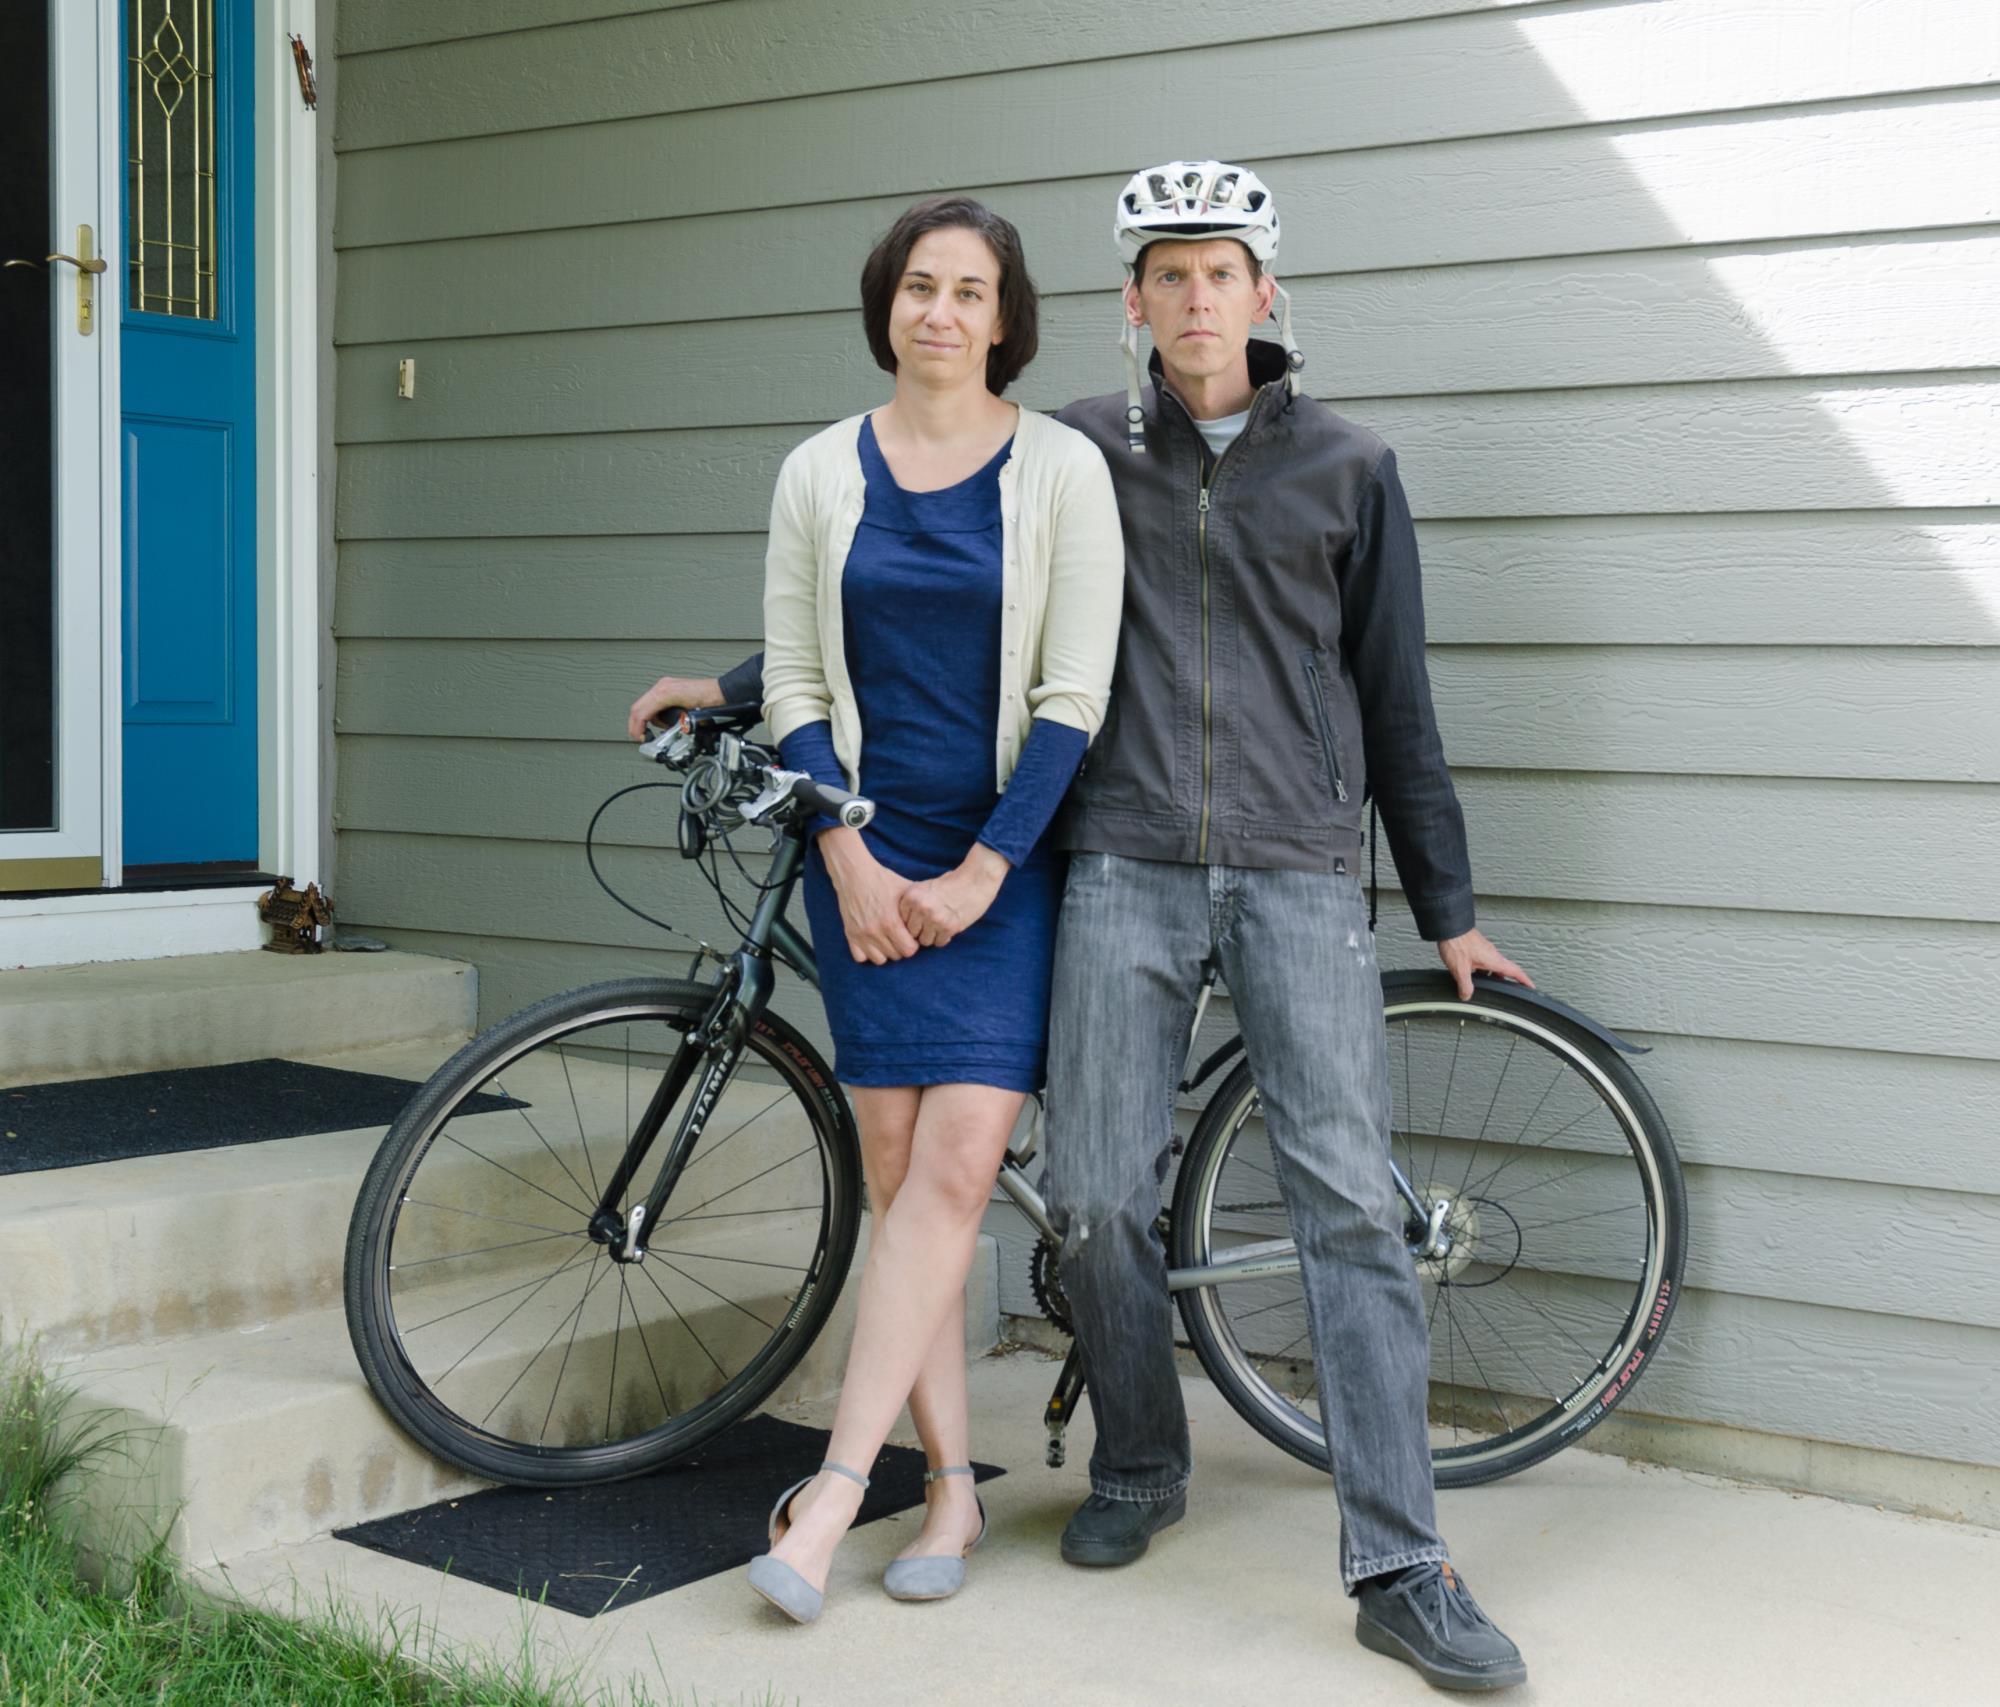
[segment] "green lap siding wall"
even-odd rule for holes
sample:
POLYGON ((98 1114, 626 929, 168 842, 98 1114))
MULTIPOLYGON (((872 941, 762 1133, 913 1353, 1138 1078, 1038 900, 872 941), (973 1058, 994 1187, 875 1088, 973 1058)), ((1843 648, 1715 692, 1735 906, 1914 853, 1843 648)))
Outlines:
MULTIPOLYGON (((1018 390, 1038 408, 1120 384, 1108 202, 1132 167, 1185 152, 1252 162, 1278 193, 1310 388, 1396 445, 1423 536, 1436 698, 1470 822, 1483 925, 1548 988, 1654 1047, 1641 1066, 1684 1147, 1695 1224, 1685 1313, 1637 1401, 1649 1413, 1934 1460, 1911 1473, 1927 1504, 2000 1514, 2000 307, 1999 10, 1983 0, 1270 1, 1189 8, 1156 0, 1035 0, 951 8, 887 1, 339 0, 337 56, 337 859, 342 920, 479 965, 485 1018, 585 977, 687 963, 590 883, 579 845, 588 812, 640 770, 619 734, 626 704, 662 668, 725 666, 757 643, 762 529, 776 464, 813 427, 885 396, 853 311, 859 259, 896 210, 922 192, 973 189, 1020 224, 1045 298, 1043 353, 1018 390), (398 359, 417 362, 416 399, 395 396, 398 359)), ((606 822, 613 880, 699 934, 723 936, 714 904, 662 847, 664 795, 639 795, 606 822)), ((1427 959, 1391 901, 1384 963, 1427 959)), ((1010 1255, 1005 1296, 1026 1309, 1023 1265, 1010 1255)))

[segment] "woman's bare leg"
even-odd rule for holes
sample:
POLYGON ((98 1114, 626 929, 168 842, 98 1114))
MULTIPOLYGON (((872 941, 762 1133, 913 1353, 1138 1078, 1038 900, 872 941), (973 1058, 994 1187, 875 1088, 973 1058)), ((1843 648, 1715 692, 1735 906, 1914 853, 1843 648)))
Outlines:
MULTIPOLYGON (((930 1468, 969 1463, 969 1408, 964 1347, 964 1292, 962 1288, 924 1360, 907 1402, 930 1468)), ((862 1139, 863 1162, 871 1209, 876 1216, 887 1213, 907 1173, 919 1099, 917 1090, 850 1088, 862 1139)), ((899 1557, 960 1554, 980 1532, 979 1508, 969 1479, 951 1476, 929 1484, 923 1528, 899 1557)))
MULTIPOLYGON (((1024 1097, 989 1086, 960 1084, 926 1087, 920 1094, 904 1176, 886 1210, 878 1210, 860 1288, 855 1333, 827 1458, 867 1473, 920 1375, 942 1356, 941 1339, 949 1322, 959 1319, 954 1352, 958 1370, 957 1399, 929 1390, 918 1404, 945 1432, 937 1444, 957 1446, 963 1438, 963 1293, 983 1213, 1024 1097)), ((793 1522, 771 1553, 822 1588, 834 1549, 853 1521, 863 1491, 843 1478, 822 1474, 793 1506, 793 1522)), ((940 1497, 926 1529, 952 1515, 960 1528, 964 1509, 976 1510, 968 1498, 940 1497)), ((886 1162, 894 1153, 893 1120, 882 1120, 880 1150, 886 1162)), ((862 1093, 856 1113, 866 1120, 870 1111, 862 1093)))

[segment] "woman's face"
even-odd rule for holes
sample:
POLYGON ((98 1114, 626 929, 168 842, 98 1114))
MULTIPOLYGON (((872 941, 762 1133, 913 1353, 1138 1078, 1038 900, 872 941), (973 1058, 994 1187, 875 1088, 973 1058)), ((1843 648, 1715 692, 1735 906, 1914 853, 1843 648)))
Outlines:
POLYGON ((889 312, 889 340, 898 364, 898 378, 947 388, 974 379, 984 385, 988 351, 1002 340, 1004 329, 999 322, 1000 264, 983 237, 965 228, 945 228, 924 233, 912 248, 889 312))

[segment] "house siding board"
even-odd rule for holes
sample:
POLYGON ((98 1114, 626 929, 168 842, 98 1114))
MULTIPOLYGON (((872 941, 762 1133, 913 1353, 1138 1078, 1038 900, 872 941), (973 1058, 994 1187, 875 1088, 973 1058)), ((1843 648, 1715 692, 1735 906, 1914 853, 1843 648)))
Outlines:
MULTIPOLYGON (((777 461, 810 430, 883 394, 854 322, 853 281, 869 241, 913 195, 947 187, 981 192, 1021 225, 1047 298, 1043 355, 1017 393, 1040 408, 1119 383, 1104 206, 1139 157, 1169 156, 1195 80, 1223 118, 1206 144, 1254 161, 1280 194, 1309 385, 1397 446, 1423 539, 1438 710, 1468 811, 1485 926, 1548 987, 1654 1048, 1640 1068, 1682 1139, 1696 1219, 1685 1310, 1639 1402, 1662 1414, 1981 1464, 2000 1465, 2000 1149, 2000 513, 2000 180, 1965 163, 2000 153, 2000 12, 1979 0, 1772 0, 1600 5, 1305 0, 1211 11, 1049 2, 1045 30, 962 8, 906 41, 892 1, 743 0, 708 6, 536 0, 410 8, 341 0, 337 336, 339 848, 344 921, 480 965, 484 1019, 587 977, 686 971, 686 955, 591 884, 578 842, 596 802, 641 772, 616 734, 629 698, 665 666, 716 670, 756 643, 762 529, 777 461), (419 361, 414 404, 387 383, 400 356, 419 361)), ((601 864, 638 903, 717 937, 717 907, 641 795, 606 816, 601 864)), ((1018 1214, 997 1208, 1007 1306, 1028 1310, 1018 1214)), ((1383 964, 1426 964, 1393 890, 1385 893, 1383 964)), ((780 1006, 823 1041, 816 999, 790 984, 780 1006)))
MULTIPOLYGON (((2000 183, 1964 163, 2000 154, 2000 99, 1979 89, 1950 95, 1756 112, 1722 124, 1700 117, 1262 160, 1258 169, 1286 187, 1286 274, 1302 278, 1401 268, 1976 227, 2000 220, 2000 183)), ((350 206, 342 258, 347 289, 335 305, 339 338, 350 343, 613 325, 668 324, 854 308, 853 284, 871 240, 911 198, 876 195, 833 203, 666 216, 633 209, 615 223, 391 239, 370 231, 350 206)), ((1124 179, 1117 170, 1051 182, 960 185, 997 203, 1035 240, 1034 273, 1044 293, 1103 295, 1104 207, 1124 179)))
MULTIPOLYGON (((1382 399, 1766 377, 1775 344, 1793 364, 1821 377, 2000 367, 2000 235, 1678 255, 1647 254, 1386 272, 1345 279, 1289 278, 1297 336, 1348 392, 1382 399)), ((510 400, 528 394, 542 400, 536 431, 573 433, 840 417, 871 406, 882 380, 849 308, 711 324, 637 326, 397 343, 391 356, 414 356, 426 379, 423 411, 363 380, 386 365, 381 346, 350 346, 341 357, 355 379, 340 389, 342 442, 511 436, 521 430, 510 400)), ((1021 399, 1039 407, 1060 407, 1062 376, 1090 371, 1107 341, 1102 292, 1049 302, 1040 323, 1040 357, 1021 399)))

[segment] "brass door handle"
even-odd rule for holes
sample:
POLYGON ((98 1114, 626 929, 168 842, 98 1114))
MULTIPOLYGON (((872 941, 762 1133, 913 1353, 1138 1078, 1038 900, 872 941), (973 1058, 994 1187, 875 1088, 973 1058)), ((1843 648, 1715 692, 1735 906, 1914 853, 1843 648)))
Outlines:
MULTIPOLYGON (((83 259, 58 252, 44 257, 47 262, 62 261, 78 267, 86 273, 100 274, 107 270, 107 263, 103 258, 83 259)), ((24 258, 7 260, 4 267, 21 267, 41 270, 45 263, 24 258)))
POLYGON ((79 334, 89 336, 93 325, 93 277, 108 270, 106 260, 94 255, 94 234, 88 225, 78 226, 78 247, 81 256, 58 252, 50 253, 42 263, 29 258, 10 259, 0 264, 0 269, 18 267, 42 271, 45 263, 64 262, 79 269, 77 314, 79 334))

